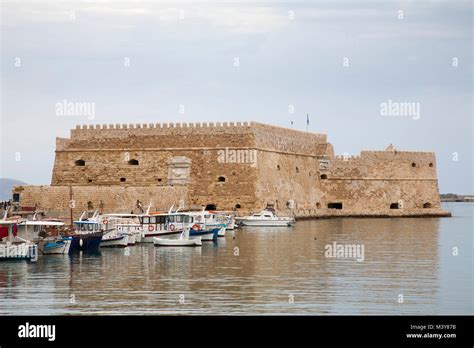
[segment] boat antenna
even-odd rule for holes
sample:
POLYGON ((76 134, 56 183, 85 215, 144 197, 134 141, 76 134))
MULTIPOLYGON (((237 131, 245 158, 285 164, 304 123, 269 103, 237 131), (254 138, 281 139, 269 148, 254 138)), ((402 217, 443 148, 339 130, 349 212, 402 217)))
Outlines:
POLYGON ((37 213, 36 210, 33 216, 32 220, 36 220, 37 216, 37 213))
POLYGON ((85 212, 84 210, 79 219, 79 221, 83 221, 83 217, 84 217, 85 212))
POLYGON ((168 214, 171 214, 172 212, 173 207, 174 209, 174 203, 170 208, 168 212, 168 214))

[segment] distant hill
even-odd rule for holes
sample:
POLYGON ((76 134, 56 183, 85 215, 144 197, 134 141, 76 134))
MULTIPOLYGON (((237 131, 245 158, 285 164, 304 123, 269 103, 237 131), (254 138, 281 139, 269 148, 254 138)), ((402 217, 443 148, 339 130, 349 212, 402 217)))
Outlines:
POLYGON ((27 185, 27 184, 21 181, 15 180, 14 179, 0 178, 0 201, 7 200, 12 198, 11 189, 12 191, 13 186, 18 185, 27 185))

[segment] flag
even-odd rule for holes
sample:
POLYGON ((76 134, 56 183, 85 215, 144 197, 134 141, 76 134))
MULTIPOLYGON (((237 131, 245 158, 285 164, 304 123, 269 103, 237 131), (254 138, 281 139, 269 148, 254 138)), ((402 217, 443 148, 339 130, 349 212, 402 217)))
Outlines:
POLYGON ((309 114, 307 114, 307 125, 309 125, 309 114))

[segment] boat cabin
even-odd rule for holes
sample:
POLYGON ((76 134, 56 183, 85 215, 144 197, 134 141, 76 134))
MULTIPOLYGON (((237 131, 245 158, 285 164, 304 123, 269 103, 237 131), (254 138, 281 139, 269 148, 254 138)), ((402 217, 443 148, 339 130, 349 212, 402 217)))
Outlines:
POLYGON ((188 215, 180 213, 173 213, 169 214, 163 214, 143 215, 139 217, 140 224, 143 225, 144 230, 153 231, 165 231, 178 229, 182 229, 187 227, 194 222, 194 217, 188 215))
POLYGON ((74 225, 76 226, 76 232, 80 234, 100 232, 104 230, 99 222, 93 221, 74 221, 74 225))

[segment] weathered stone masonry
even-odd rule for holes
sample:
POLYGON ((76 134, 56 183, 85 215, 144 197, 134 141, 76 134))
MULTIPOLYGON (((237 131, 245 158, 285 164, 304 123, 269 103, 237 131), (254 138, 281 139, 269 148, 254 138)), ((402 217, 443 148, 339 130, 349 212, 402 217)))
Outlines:
POLYGON ((62 215, 69 214, 70 198, 75 202, 75 211, 85 210, 88 206, 103 207, 106 212, 129 212, 136 208, 137 199, 146 205, 151 201, 155 209, 162 210, 181 203, 189 207, 211 204, 222 210, 236 210, 242 214, 272 205, 282 214, 295 214, 300 217, 365 216, 442 216, 448 213, 440 209, 435 157, 434 153, 398 151, 391 147, 384 151, 362 151, 360 156, 346 158, 334 155, 334 151, 325 134, 310 133, 251 122, 245 123, 148 124, 79 126, 71 130, 70 139, 56 138, 56 153, 51 186, 27 186, 14 188, 20 195, 20 204, 39 207, 62 215))

